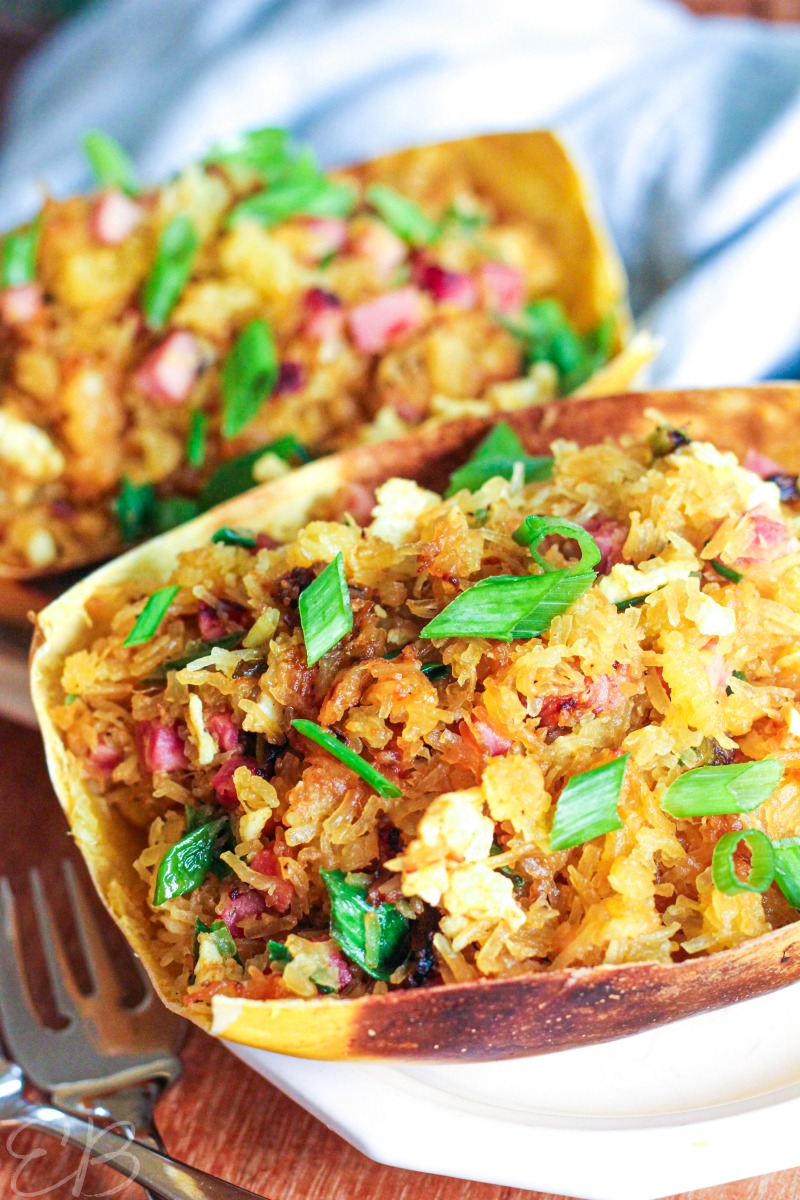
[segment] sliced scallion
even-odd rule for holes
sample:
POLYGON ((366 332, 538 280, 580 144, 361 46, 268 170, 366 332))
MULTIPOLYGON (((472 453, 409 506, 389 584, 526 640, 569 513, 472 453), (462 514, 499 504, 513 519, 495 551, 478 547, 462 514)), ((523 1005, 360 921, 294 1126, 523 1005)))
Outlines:
POLYGON ((40 222, 35 220, 28 228, 8 234, 2 243, 2 256, 0 260, 0 285, 3 289, 22 286, 32 283, 36 277, 36 262, 40 233, 40 222))
POLYGON ((581 558, 572 570, 578 572, 590 570, 601 561, 601 553, 593 536, 581 526, 564 518, 557 518, 532 515, 526 518, 513 534, 513 539, 517 544, 527 547, 535 561, 547 572, 554 572, 558 570, 538 553, 537 547, 545 537, 556 535, 577 542, 581 558))
POLYGON ((101 131, 90 131, 83 137, 83 148, 99 188, 116 188, 130 195, 136 194, 139 189, 139 185, 135 169, 130 157, 120 144, 109 135, 101 131))
POLYGON ((147 535, 151 530, 155 512, 156 500, 153 486, 149 484, 134 484, 127 477, 123 477, 119 493, 115 502, 116 515, 124 543, 131 543, 147 535))
POLYGON ((353 614, 345 572, 342 553, 340 551, 312 583, 300 593, 298 606, 308 665, 312 666, 353 628, 353 614))
POLYGON ((241 133, 212 147, 205 159, 206 163, 227 163, 249 167, 265 177, 269 178, 283 170, 291 161, 291 148, 289 134, 285 129, 266 127, 241 133))
POLYGON ((506 641, 537 636, 548 628, 553 618, 565 611, 588 590, 596 577, 594 572, 563 570, 536 576, 498 576, 482 580, 460 594, 422 629, 419 636, 424 638, 481 637, 506 641))
POLYGON ((253 487, 256 482, 253 473, 254 465, 266 454, 271 453, 293 465, 300 465, 311 461, 311 457, 305 447, 292 435, 286 436, 222 463, 210 477, 200 495, 200 507, 204 511, 253 487))
POLYGON ((715 558, 711 560, 711 565, 717 574, 729 581, 734 583, 738 583, 744 578, 743 574, 733 568, 726 565, 718 559, 715 558))
POLYGON ((171 218, 162 231, 153 265, 142 290, 142 308, 148 328, 155 331, 163 328, 189 280, 199 248, 200 242, 194 223, 185 214, 177 214, 171 218))
POLYGON ((387 902, 374 906, 367 897, 367 889, 349 882, 341 870, 321 870, 321 875, 329 896, 331 908, 330 928, 331 936, 341 948, 343 953, 373 978, 388 980, 394 971, 407 959, 410 948, 410 926, 407 918, 393 905, 387 902))
POLYGON ((774 758, 744 763, 693 768, 679 776, 668 788, 661 801, 661 808, 673 817, 686 818, 725 814, 733 814, 752 811, 772 795, 784 772, 783 764, 774 758))
POLYGON ((617 807, 630 754, 625 754, 603 765, 574 776, 570 779, 558 798, 550 836, 550 848, 553 852, 568 849, 623 827, 617 807))
POLYGON ((254 319, 242 330, 225 360, 222 371, 222 433, 225 438, 233 438, 256 416, 277 382, 278 374, 278 362, 275 344, 270 328, 263 319, 254 319))
POLYGON ((441 225, 426 214, 417 204, 388 185, 377 183, 369 187, 366 194, 367 201, 379 214, 394 233, 399 237, 415 246, 426 246, 436 241, 441 236, 441 225))
POLYGON ((228 526, 224 526, 216 530, 211 539, 212 543, 240 547, 248 549, 255 549, 257 545, 257 541, 254 535, 250 532, 246 530, 236 529, 228 526))
POLYGON ((292 961, 292 956, 285 944, 271 939, 267 944, 267 952, 271 962, 288 962, 292 961))
POLYGON ((773 841, 775 876, 776 882, 792 907, 800 910, 800 838, 794 837, 773 841))
POLYGON ((227 818, 223 817, 194 828, 171 847, 162 860, 157 875, 153 900, 154 906, 160 906, 168 900, 191 892, 202 884, 211 867, 215 841, 228 823, 227 818))
POLYGON ((434 682, 440 681, 450 675, 451 669, 448 665, 436 662, 426 663, 421 665, 421 671, 427 677, 429 681, 434 682))
POLYGON ((748 892, 764 893, 769 887, 775 876, 775 858, 772 844, 767 836, 759 830, 750 829, 739 831, 732 831, 722 836, 715 845, 712 857, 712 880, 716 889, 726 895, 748 892), (741 842, 749 847, 751 854, 750 867, 746 881, 740 878, 735 867, 734 856, 741 842))
POLYGON ((172 585, 157 590, 149 598, 145 606, 140 613, 132 629, 123 643, 125 647, 140 645, 146 642, 152 638, 165 616, 173 600, 180 590, 179 585, 172 585))
POLYGON ((305 178, 290 173, 287 178, 280 180, 268 189, 246 198, 235 206, 228 219, 229 223, 235 223, 243 219, 248 219, 268 228, 297 215, 320 217, 346 217, 351 213, 357 201, 357 191, 348 184, 331 180, 320 174, 305 178))
POLYGON ((197 501, 191 498, 177 495, 156 499, 153 516, 153 528, 155 533, 163 533, 198 516, 199 508, 197 501))
POLYGON ((186 440, 186 458, 190 465, 196 468, 202 467, 205 461, 207 449, 208 414, 196 408, 191 415, 186 440))
POLYGON ((549 457, 536 457, 527 455, 521 442, 511 427, 504 421, 495 426, 476 449, 468 462, 452 473, 445 497, 451 496, 461 489, 476 491, 489 479, 495 477, 511 479, 516 463, 523 463, 524 479, 526 483, 551 478, 554 460, 549 457))
POLYGON ((524 344, 526 366, 542 361, 552 362, 558 372, 560 389, 565 394, 573 391, 608 360, 613 346, 615 326, 613 317, 609 317, 587 334, 580 334, 570 322, 561 304, 554 299, 543 299, 527 304, 520 317, 511 322, 503 322, 524 344))
POLYGON ((356 773, 380 795, 386 798, 396 798, 402 795, 401 789, 387 779, 373 766, 365 761, 355 752, 343 743, 331 732, 306 719, 299 718, 292 721, 292 725, 299 733, 323 748, 356 773))

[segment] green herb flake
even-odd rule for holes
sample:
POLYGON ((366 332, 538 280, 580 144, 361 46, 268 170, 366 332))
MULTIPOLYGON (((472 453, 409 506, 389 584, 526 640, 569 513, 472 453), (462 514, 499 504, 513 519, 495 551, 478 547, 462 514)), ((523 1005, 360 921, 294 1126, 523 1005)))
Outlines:
POLYGON ((256 537, 249 531, 238 529, 227 526, 223 526, 216 530, 211 539, 212 543, 251 549, 255 549, 257 545, 256 537))
POLYGON ((0 285, 3 289, 23 286, 34 282, 36 278, 36 263, 40 233, 40 223, 38 219, 25 229, 8 234, 2 244, 2 255, 0 259, 0 285))
POLYGON ((90 131, 83 137, 83 147, 97 185, 101 188, 115 188, 134 196, 140 189, 135 168, 129 155, 113 137, 100 131, 90 131))
POLYGON ((401 789, 382 775, 375 767, 368 763, 349 747, 344 744, 331 732, 306 719, 299 718, 292 721, 292 726, 301 734, 327 751, 352 770, 380 795, 386 798, 399 798, 402 794, 401 789))
POLYGON ((124 543, 130 544, 146 536, 152 529, 156 500, 154 488, 151 484, 134 484, 127 477, 123 477, 119 494, 115 502, 116 515, 124 543))
POLYGON ((223 817, 199 826, 189 832, 167 851, 159 866, 152 904, 159 907, 169 900, 193 891, 203 883, 210 869, 216 840, 227 823, 227 819, 223 817))
POLYGON ((596 837, 623 828, 618 812, 618 803, 630 754, 625 754, 598 767, 574 776, 570 779, 558 798, 550 838, 550 852, 564 850, 582 844, 596 837))
POLYGON ((207 433, 209 420, 208 415, 199 409, 195 409, 191 415, 187 432, 185 452, 186 458, 190 465, 198 469, 202 467, 205 461, 207 452, 207 433))
POLYGON ((140 613, 131 631, 123 643, 123 647, 137 646, 145 643, 153 637, 180 589, 177 584, 159 589, 150 596, 145 606, 140 613))
POLYGON ((730 582, 737 583, 741 581, 744 577, 742 573, 714 558, 710 562, 715 572, 723 578, 730 582))
POLYGON ((477 448, 467 463, 452 473, 445 497, 450 497, 463 488, 475 493, 489 479, 497 476, 510 480, 517 462, 523 464, 524 479, 526 483, 548 479, 552 476, 553 462, 552 457, 536 457, 527 455, 521 442, 511 427, 506 422, 499 422, 477 448))
POLYGON ((682 774, 668 787, 661 801, 661 808, 673 817, 684 818, 751 812, 773 794, 784 773, 784 765, 776 759, 765 759, 737 764, 697 767, 682 774))
POLYGON ((267 944, 267 950, 269 958, 271 962, 282 962, 287 963, 292 961, 292 956, 285 944, 270 939, 267 944))
POLYGON ((222 372, 222 434, 227 439, 235 437, 260 411, 264 402, 271 393, 278 379, 278 364, 276 348, 270 328, 263 319, 254 319, 242 330, 224 361, 222 372))
POLYGON ((142 291, 142 307, 146 323, 150 330, 157 331, 164 328, 191 275, 200 245, 200 240, 194 224, 187 215, 177 214, 171 218, 162 231, 153 265, 142 291))
POLYGON ((298 607, 306 651, 308 666, 312 666, 328 651, 353 629, 353 614, 345 572, 342 553, 340 551, 320 574, 299 596, 298 607))
POLYGON ((375 907, 368 902, 366 889, 348 884, 341 870, 322 870, 321 874, 330 899, 331 909, 330 931, 333 938, 346 956, 372 977, 386 981, 407 960, 410 949, 410 924, 394 905, 385 902, 375 907))
POLYGON ((369 187, 366 194, 367 201, 378 213, 393 232, 399 237, 414 246, 426 246, 432 244, 441 236, 442 228, 440 223, 432 219, 413 201, 387 185, 376 183, 369 187))

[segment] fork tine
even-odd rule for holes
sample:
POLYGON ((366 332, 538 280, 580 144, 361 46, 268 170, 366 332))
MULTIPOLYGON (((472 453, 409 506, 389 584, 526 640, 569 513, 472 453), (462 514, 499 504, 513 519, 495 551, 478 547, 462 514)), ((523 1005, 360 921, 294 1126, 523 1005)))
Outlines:
POLYGON ((93 995, 119 1000, 122 990, 120 981, 112 965, 109 953, 84 889, 79 881, 73 863, 66 859, 61 864, 70 898, 75 925, 93 988, 93 995))
POLYGON ((15 899, 8 879, 0 876, 0 1019, 7 1048, 13 1058, 22 1059, 33 1036, 40 1040, 48 1032, 42 1028, 31 1000, 21 959, 18 953, 18 942, 15 899))
POLYGON ((45 898, 41 877, 34 866, 29 873, 33 906, 47 965, 47 973, 58 1011, 72 1023, 77 1017, 76 1004, 80 1002, 80 992, 76 983, 49 905, 45 898))

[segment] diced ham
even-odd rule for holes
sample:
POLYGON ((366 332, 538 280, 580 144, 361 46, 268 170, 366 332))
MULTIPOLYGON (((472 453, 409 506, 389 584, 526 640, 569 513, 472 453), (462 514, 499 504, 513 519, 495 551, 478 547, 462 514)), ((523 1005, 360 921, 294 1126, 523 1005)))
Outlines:
POLYGON ((219 599, 214 606, 201 601, 198 610, 198 624, 201 637, 205 641, 212 642, 217 641, 235 632, 246 628, 250 621, 250 615, 247 609, 233 602, 219 599))
POLYGON ((586 677, 581 691, 577 693, 545 696, 539 714, 539 723, 541 727, 551 730, 573 725, 591 712, 598 716, 615 708, 622 698, 619 676, 623 674, 621 669, 618 676, 604 674, 594 679, 586 677))
POLYGON ((368 525, 372 518, 372 514, 375 507, 375 493, 373 489, 364 484, 352 482, 343 486, 336 495, 336 507, 342 514, 347 513, 362 527, 368 525))
POLYGON ((313 243, 313 257, 317 261, 342 249, 347 239, 348 231, 346 219, 333 217, 321 218, 310 217, 306 219, 306 227, 312 235, 313 243))
POLYGON ((461 309, 470 309, 476 306, 478 298, 478 291, 474 280, 470 274, 445 269, 438 264, 426 262, 421 256, 416 258, 413 270, 413 277, 416 284, 431 295, 437 303, 448 303, 461 309))
POLYGON ((343 335, 345 320, 345 312, 340 300, 334 293, 320 288, 311 288, 304 295, 304 308, 303 333, 322 342, 336 340, 343 335))
POLYGON ((205 355, 202 347, 193 334, 187 331, 175 330, 145 359, 135 374, 134 381, 139 390, 152 399, 167 405, 180 405, 186 401, 205 363, 205 355))
POLYGON ((288 360, 279 364, 278 377, 273 392, 273 396, 292 394, 302 389, 305 383, 305 371, 302 363, 288 360))
POLYGON ((596 679, 587 679, 580 700, 582 706, 596 715, 600 715, 613 709, 619 702, 621 698, 620 682, 618 677, 607 674, 603 674, 596 679))
POLYGON ((358 349, 367 354, 381 354, 393 341, 417 328, 423 322, 425 311, 422 295, 416 287, 407 286, 383 294, 374 299, 358 305, 350 310, 348 318, 351 333, 358 349))
POLYGON ((221 751, 228 751, 236 749, 240 743, 241 731, 229 714, 222 712, 218 712, 210 716, 206 723, 208 730, 215 739, 221 751))
POLYGON ((768 562, 798 551, 798 542, 794 533, 784 522, 756 509, 748 514, 751 530, 749 538, 743 554, 737 560, 738 564, 755 564, 768 562))
POLYGON ((120 190, 114 189, 102 192, 94 202, 90 216, 90 230, 95 240, 104 245, 115 246, 124 242, 142 220, 143 212, 140 206, 120 190))
POLYGON ((40 286, 35 283, 29 283, 3 289, 0 293, 0 320, 8 326, 19 326, 29 323, 40 313, 43 305, 43 298, 40 286))
POLYGON ((628 534, 628 530, 625 525, 613 518, 597 515, 584 522, 584 528, 594 537, 601 554, 601 559, 596 569, 602 575, 608 574, 612 567, 622 560, 622 550, 628 534))
POLYGON ((349 964, 341 951, 338 947, 331 950, 329 956, 329 960, 331 967, 335 970, 337 978, 337 991, 341 992, 346 987, 353 981, 353 972, 349 964))
POLYGON ((251 866, 253 870, 267 876, 275 881, 266 894, 266 898, 268 907, 280 913, 284 913, 289 910, 295 891, 293 885, 281 875, 278 859, 272 848, 266 847, 253 858, 251 866))
POLYGON ((239 939, 244 938, 245 934, 239 923, 245 919, 263 914, 267 907, 264 896, 259 892, 252 888, 236 885, 229 894, 220 913, 220 917, 227 927, 232 937, 239 939))
POLYGON ((137 736, 141 757, 146 770, 153 772, 169 772, 184 769, 188 765, 184 745, 175 726, 166 725, 152 720, 138 723, 137 736))
POLYGON ((260 770, 257 760, 253 757, 241 755, 233 755, 228 761, 224 763, 210 780, 211 785, 214 790, 219 804, 230 811, 235 811, 239 805, 238 798, 233 777, 238 768, 245 767, 253 774, 260 774, 260 770))
POLYGON ((277 549, 282 543, 272 536, 263 532, 256 535, 256 550, 262 549, 271 550, 277 549))
POLYGON ((786 469, 773 459, 750 448, 749 447, 741 463, 744 468, 758 475, 763 479, 768 479, 775 475, 781 475, 786 473, 786 469))
POLYGON ((500 734, 491 724, 485 711, 477 707, 473 712, 470 719, 470 728, 477 742, 487 751, 490 756, 496 756, 508 754, 513 745, 513 740, 500 734))
POLYGON ((506 313, 518 311, 524 302, 526 290, 524 277, 520 271, 505 264, 494 262, 484 262, 479 269, 481 291, 485 306, 491 310, 506 313))
POLYGON ((407 245, 384 224, 378 221, 371 221, 363 227, 350 243, 349 249, 355 255, 369 259, 375 267, 378 275, 386 281, 407 257, 407 245))
MULTIPOLYGON (((715 648, 705 647, 710 651, 704 657, 704 668, 712 690, 717 691, 726 687, 731 676, 731 670, 727 665, 723 656, 716 652, 715 648)), ((716 647, 716 638, 712 645, 716 647)))
POLYGON ((123 754, 112 746, 104 742, 98 742, 89 755, 88 760, 90 765, 104 775, 109 775, 123 760, 123 754))

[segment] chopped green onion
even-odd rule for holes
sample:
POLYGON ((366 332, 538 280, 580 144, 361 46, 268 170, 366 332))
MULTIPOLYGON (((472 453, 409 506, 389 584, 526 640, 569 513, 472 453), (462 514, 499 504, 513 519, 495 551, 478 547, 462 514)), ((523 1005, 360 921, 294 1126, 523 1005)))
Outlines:
POLYGON ((475 492, 490 478, 499 477, 511 479, 515 465, 519 462, 523 464, 525 483, 551 478, 554 460, 550 457, 535 457, 527 455, 521 442, 511 427, 503 421, 494 427, 465 464, 452 473, 445 497, 451 496, 463 488, 475 492))
POLYGON ((607 361, 612 350, 615 326, 612 317, 607 318, 593 331, 584 335, 579 334, 569 321, 561 303, 551 298, 528 303, 518 320, 502 322, 524 343, 526 366, 542 361, 552 362, 558 372, 560 388, 563 394, 573 391, 607 361))
POLYGON ((156 501, 154 489, 151 484, 134 484, 127 477, 123 477, 119 494, 115 502, 116 515, 124 543, 131 543, 145 536, 151 531, 155 513, 156 501))
POLYGON ((366 194, 367 200, 397 236, 415 246, 426 246, 436 241, 441 236, 441 225, 432 219, 414 202, 387 185, 376 183, 369 187, 366 194))
POLYGON ((292 956, 285 944, 270 939, 267 944, 267 950, 269 958, 271 962, 288 962, 292 961, 292 956))
POLYGON ((197 501, 188 497, 176 495, 155 500, 153 516, 154 533, 163 533, 194 518, 200 511, 197 501))
POLYGON ((278 128, 267 127, 241 133, 212 147, 205 159, 206 163, 225 163, 249 167, 268 178, 281 171, 291 162, 291 146, 288 131, 278 128))
POLYGON ((394 971, 406 961, 410 948, 410 928, 408 920, 394 905, 385 902, 375 907, 368 901, 366 889, 348 883, 342 870, 322 870, 320 873, 329 895, 331 906, 330 930, 332 937, 347 956, 372 977, 388 981, 394 971))
POLYGON ((312 583, 300 593, 298 604, 299 613, 306 650, 307 665, 311 666, 353 629, 353 615, 342 554, 340 551, 312 583))
POLYGON ((365 761, 355 752, 343 743, 331 732, 306 719, 299 718, 292 721, 292 725, 298 732, 326 750, 358 775, 384 798, 396 798, 402 795, 401 789, 387 779, 373 766, 365 761))
POLYGON ((775 876, 776 882, 792 907, 800 910, 800 838, 795 837, 773 841, 775 876))
POLYGON ((204 924, 198 917, 195 927, 195 944, 194 957, 196 963, 199 953, 199 934, 205 934, 209 935, 213 944, 222 958, 232 958, 242 966, 242 962, 238 953, 235 941, 223 920, 216 920, 209 925, 204 924))
POLYGON ((256 416, 277 382, 278 374, 278 360, 274 341, 270 328, 263 319, 254 319, 242 330, 225 360, 222 371, 222 433, 225 438, 233 438, 256 416))
POLYGON ((191 892, 202 884, 211 867, 215 841, 227 823, 227 819, 223 817, 197 827, 180 839, 164 856, 158 870, 153 900, 154 906, 160 906, 168 900, 191 892))
POLYGON ((615 602, 615 606, 618 611, 623 611, 631 607, 640 605, 651 595, 655 593, 644 593, 644 594, 628 598, 621 601, 615 602))
POLYGON ((116 188, 133 196, 140 189, 134 166, 128 154, 114 138, 100 131, 90 131, 83 137, 83 148, 99 188, 116 188))
POLYGON ((271 453, 294 465, 304 464, 311 461, 311 457, 305 447, 292 435, 287 435, 272 442, 222 463, 210 477, 200 495, 200 507, 205 511, 253 487, 256 482, 253 473, 254 465, 266 454, 271 453))
POLYGON ((628 753, 598 767, 574 776, 570 779, 558 798, 550 838, 550 852, 565 850, 622 827, 617 808, 626 768, 630 757, 628 753))
POLYGON ((468 211, 459 207, 457 200, 446 210, 444 223, 458 225, 464 232, 473 233, 489 223, 489 218, 487 214, 475 211, 468 211))
POLYGON ((27 285, 36 279, 36 262, 40 232, 40 224, 37 220, 27 228, 7 235, 2 244, 2 259, 0 263, 0 285, 3 289, 27 285))
POLYGON ((286 179, 280 180, 271 187, 239 202, 230 213, 228 220, 232 224, 242 219, 250 219, 268 228, 297 215, 321 217, 346 217, 351 213, 357 201, 357 190, 348 184, 329 180, 322 175, 306 178, 290 175, 286 179))
POLYGON ((64 705, 69 706, 75 702, 79 698, 77 693, 67 693, 64 698, 64 705))
POLYGON ((198 233, 191 219, 181 213, 171 218, 162 231, 153 265, 142 290, 142 307, 148 329, 156 331, 163 328, 180 297, 191 274, 200 244, 198 233))
POLYGON ((743 892, 763 893, 769 888, 775 876, 775 866, 773 846, 768 837, 761 830, 749 829, 741 831, 732 831, 722 836, 715 845, 712 857, 712 880, 716 889, 726 895, 733 895, 743 892), (744 842, 751 850, 751 862, 746 882, 741 879, 735 869, 734 856, 740 842, 744 842))
POLYGON ((515 542, 522 546, 527 546, 534 560, 547 572, 554 572, 558 570, 538 553, 537 547, 545 537, 556 535, 577 542, 581 557, 579 562, 569 570, 577 572, 590 570, 600 562, 602 556, 596 541, 588 531, 578 524, 566 519, 532 515, 527 517, 512 535, 515 542))
POLYGON ((145 606, 140 613, 132 629, 123 643, 125 647, 140 645, 147 642, 154 635, 165 616, 173 600, 180 590, 179 585, 173 585, 159 589, 150 596, 145 606))
POLYGON ((733 814, 752 811, 772 795, 785 772, 783 764, 776 759, 768 759, 738 764, 698 767, 682 774, 668 787, 661 801, 661 808, 673 817, 684 818, 723 814, 733 814))
POLYGON ((212 543, 240 547, 248 549, 255 549, 258 544, 254 535, 248 531, 237 529, 228 526, 224 526, 215 531, 211 539, 212 543))
POLYGON ((452 669, 447 664, 436 662, 422 664, 420 669, 425 676, 432 682, 436 682, 450 675, 452 669))
POLYGON ((733 568, 726 565, 719 560, 715 558, 711 560, 711 565, 718 574, 725 579, 734 583, 738 583, 744 578, 743 574, 733 568))
MULTIPOLYGON (((515 890, 519 891, 523 889, 525 885, 525 881, 524 877, 516 873, 510 867, 506 866, 498 869, 498 874, 502 875, 511 880, 515 890)), ((490 856, 496 856, 504 852, 502 847, 495 839, 490 849, 490 856)))
POLYGON ((422 629, 419 636, 424 638, 481 637, 507 641, 538 636, 548 628, 553 618, 565 611, 588 590, 596 577, 593 571, 582 572, 563 570, 536 576, 498 576, 482 580, 461 593, 422 629))
POLYGON ((190 465, 196 468, 202 467, 205 461, 207 450, 208 415, 201 410, 195 409, 191 414, 186 441, 186 458, 190 465))

